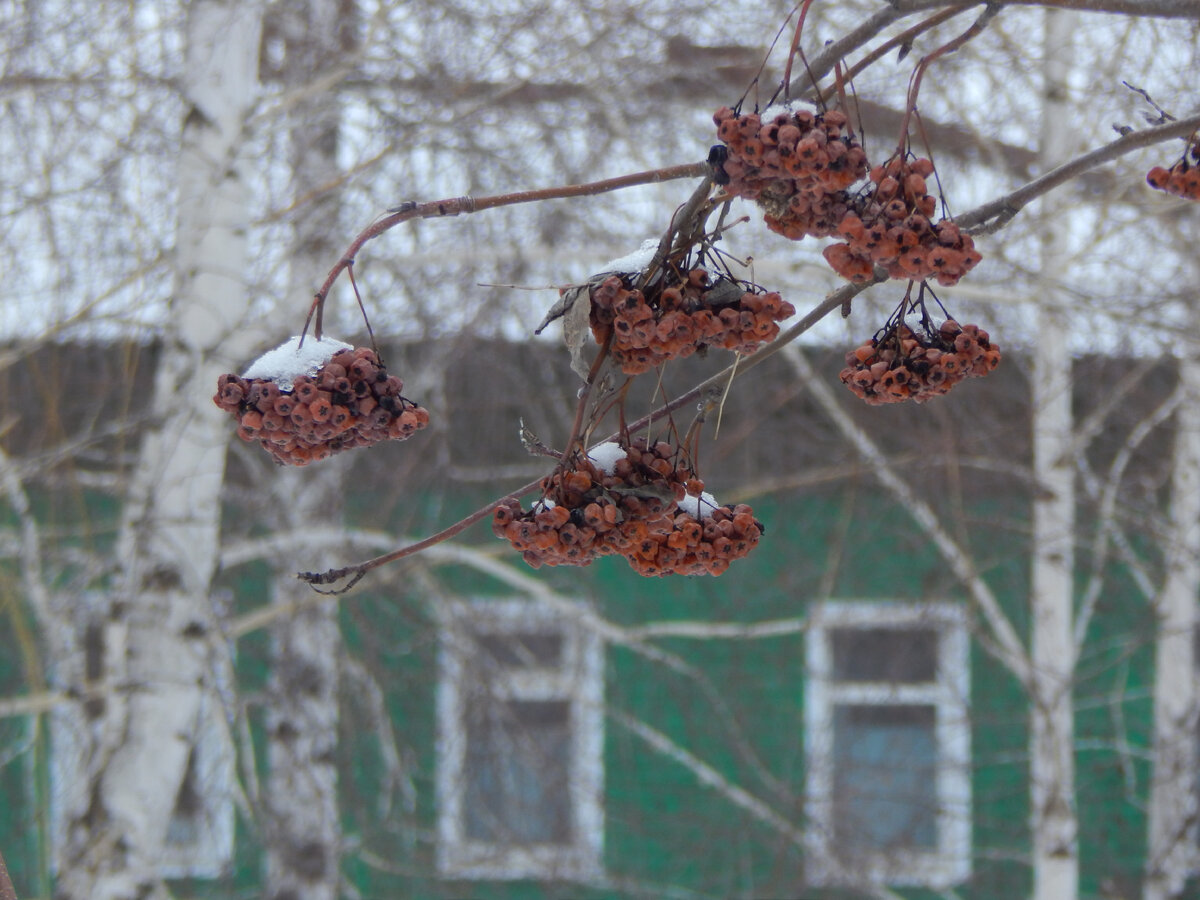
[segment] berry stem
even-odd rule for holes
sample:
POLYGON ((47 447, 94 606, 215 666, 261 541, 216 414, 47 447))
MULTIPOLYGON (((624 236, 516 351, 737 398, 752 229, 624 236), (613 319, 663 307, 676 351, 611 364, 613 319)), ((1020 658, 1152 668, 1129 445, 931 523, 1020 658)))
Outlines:
MULTIPOLYGON (((881 45, 847 70, 843 76, 845 81, 850 81, 872 64, 896 47, 907 47, 917 36, 966 10, 960 8, 945 9, 902 32, 881 45)), ((837 89, 835 85, 818 94, 815 99, 820 104, 827 103, 833 96, 837 89)))
MULTIPOLYGON (((789 99, 792 65, 794 58, 799 54, 805 63, 806 69, 808 69, 807 61, 800 50, 800 41, 805 19, 813 0, 804 0, 801 9, 788 54, 783 77, 784 97, 785 101, 789 99)), ((816 80, 809 68, 809 75, 813 82, 813 88, 817 87, 816 80)))
POLYGON ((989 2, 985 9, 966 31, 929 54, 921 58, 914 70, 910 83, 904 115, 901 124, 897 154, 902 157, 907 147, 908 130, 910 118, 915 109, 921 82, 925 71, 931 63, 941 57, 955 52, 973 38, 982 32, 990 21, 1002 9, 998 3, 989 2))
POLYGON ((612 332, 610 331, 592 364, 579 397, 570 435, 565 445, 559 466, 564 469, 568 468, 583 429, 583 421, 593 385, 608 355, 612 340, 612 332))
POLYGON ((578 185, 570 185, 517 192, 481 198, 467 196, 419 203, 408 201, 391 210, 389 214, 362 231, 351 243, 314 296, 302 332, 302 338, 316 315, 318 337, 324 302, 332 286, 341 273, 353 264, 360 249, 370 240, 381 235, 397 225, 414 219, 458 216, 500 207, 556 199, 595 195, 640 185, 710 175, 713 167, 706 162, 671 166, 578 185))

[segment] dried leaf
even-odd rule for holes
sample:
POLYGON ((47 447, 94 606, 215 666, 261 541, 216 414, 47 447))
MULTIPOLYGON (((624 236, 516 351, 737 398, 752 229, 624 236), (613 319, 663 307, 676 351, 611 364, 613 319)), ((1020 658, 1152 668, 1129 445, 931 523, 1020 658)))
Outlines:
POLYGON ((709 289, 703 296, 703 301, 707 306, 715 307, 732 305, 739 302, 745 292, 745 288, 732 280, 724 277, 718 277, 709 289))
POLYGON ((675 496, 673 488, 663 485, 648 484, 637 486, 624 486, 616 485, 606 488, 611 493, 642 498, 657 498, 669 504, 675 500, 675 496))
POLYGON ((587 379, 591 366, 590 362, 585 356, 585 348, 589 346, 591 341, 590 318, 590 285, 568 289, 567 293, 575 294, 563 316, 563 335, 571 357, 571 367, 582 379, 587 379))
POLYGON ((583 286, 572 286, 561 291, 559 299, 552 306, 536 329, 534 333, 539 334, 552 322, 566 314, 573 304, 583 286))

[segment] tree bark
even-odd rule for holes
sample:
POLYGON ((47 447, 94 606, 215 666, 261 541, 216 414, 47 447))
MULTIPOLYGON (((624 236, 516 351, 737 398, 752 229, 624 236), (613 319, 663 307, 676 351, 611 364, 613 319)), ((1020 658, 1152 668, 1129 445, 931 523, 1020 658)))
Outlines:
POLYGON ((243 119, 255 97, 260 9, 256 3, 198 0, 189 5, 183 87, 190 105, 183 127, 179 169, 176 281, 153 390, 152 416, 124 508, 118 555, 121 576, 90 639, 102 678, 119 687, 100 707, 77 708, 80 771, 72 772, 62 790, 63 845, 58 848, 58 897, 94 900, 131 900, 165 896, 161 867, 168 829, 203 731, 217 729, 216 752, 229 745, 213 684, 222 653, 210 601, 210 585, 217 561, 221 487, 230 426, 210 400, 218 375, 249 350, 250 337, 242 329, 247 297, 242 275, 247 215, 237 161, 243 119))
MULTIPOLYGON (((1037 306, 1036 348, 1034 352, 1032 398, 1033 461, 1035 481, 1031 585, 1030 755, 1033 900, 1074 900, 1078 894, 1079 863, 1074 761, 1073 678, 1075 659, 1073 636, 1073 595, 1075 508, 1071 355, 1068 343, 1070 320, 1064 313, 1065 303, 1054 287, 1069 252, 1057 223, 1061 221, 1048 197, 1044 202, 1041 247, 1042 296, 1037 306)), ((1043 168, 1048 170, 1069 157, 1071 136, 1066 113, 1067 78, 1073 64, 1071 45, 1075 14, 1049 9, 1045 21, 1043 110, 1040 149, 1043 168)))

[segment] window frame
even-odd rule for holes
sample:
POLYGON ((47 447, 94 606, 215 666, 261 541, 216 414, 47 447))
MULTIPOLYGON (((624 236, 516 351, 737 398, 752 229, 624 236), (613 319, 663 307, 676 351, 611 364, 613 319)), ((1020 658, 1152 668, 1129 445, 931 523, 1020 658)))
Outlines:
POLYGON ((815 886, 891 885, 947 890, 971 876, 971 805, 969 695, 969 646, 965 608, 960 604, 865 601, 830 601, 813 606, 806 638, 807 674, 804 687, 805 813, 806 877, 815 886), (906 851, 901 859, 890 853, 863 851, 848 864, 835 854, 834 712, 842 706, 932 706, 935 710, 934 732, 937 755, 935 785, 935 849, 906 851), (835 680, 833 638, 834 629, 935 629, 938 636, 935 680, 929 682, 905 683, 835 680))
POLYGON ((436 750, 437 868, 442 877, 478 880, 543 879, 593 881, 601 878, 604 834, 603 775, 603 646, 599 636, 567 611, 536 600, 477 600, 443 602, 439 607, 441 635, 438 659, 437 724, 436 750), (486 689, 498 701, 564 701, 568 703, 570 820, 570 839, 563 843, 516 844, 468 838, 465 811, 467 745, 466 712, 472 690, 486 689), (475 648, 474 636, 532 634, 560 635, 563 644, 558 668, 515 668, 482 684, 475 683, 465 656, 475 648))

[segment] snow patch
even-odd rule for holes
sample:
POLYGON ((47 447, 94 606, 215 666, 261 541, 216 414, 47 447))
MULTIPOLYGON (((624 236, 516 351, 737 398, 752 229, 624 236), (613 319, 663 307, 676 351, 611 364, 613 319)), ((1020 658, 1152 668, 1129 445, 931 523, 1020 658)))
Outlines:
POLYGON ((531 507, 531 511, 535 513, 555 508, 557 504, 552 499, 544 498, 534 502, 531 507))
POLYGON ((678 502, 679 510, 697 519, 710 518, 718 505, 713 495, 707 492, 702 492, 698 497, 690 494, 685 494, 684 498, 678 502))
POLYGON ((776 117, 782 114, 791 115, 805 108, 806 104, 800 100, 793 100, 786 104, 775 104, 768 107, 760 113, 760 121, 764 123, 769 123, 776 117))
POLYGON ((598 269, 596 274, 613 273, 631 274, 641 272, 650 265, 659 246, 659 239, 649 239, 644 241, 639 249, 618 259, 614 259, 598 269))
POLYGON ((604 442, 591 448, 588 453, 588 459, 607 475, 614 475, 616 463, 627 456, 626 451, 614 442, 604 442))
POLYGON ((294 336, 287 342, 261 356, 251 364, 242 377, 248 379, 260 379, 274 381, 282 391, 291 391, 296 378, 302 375, 312 376, 340 350, 353 349, 352 345, 326 337, 319 340, 310 336, 304 339, 303 347, 300 346, 301 336, 294 336))

